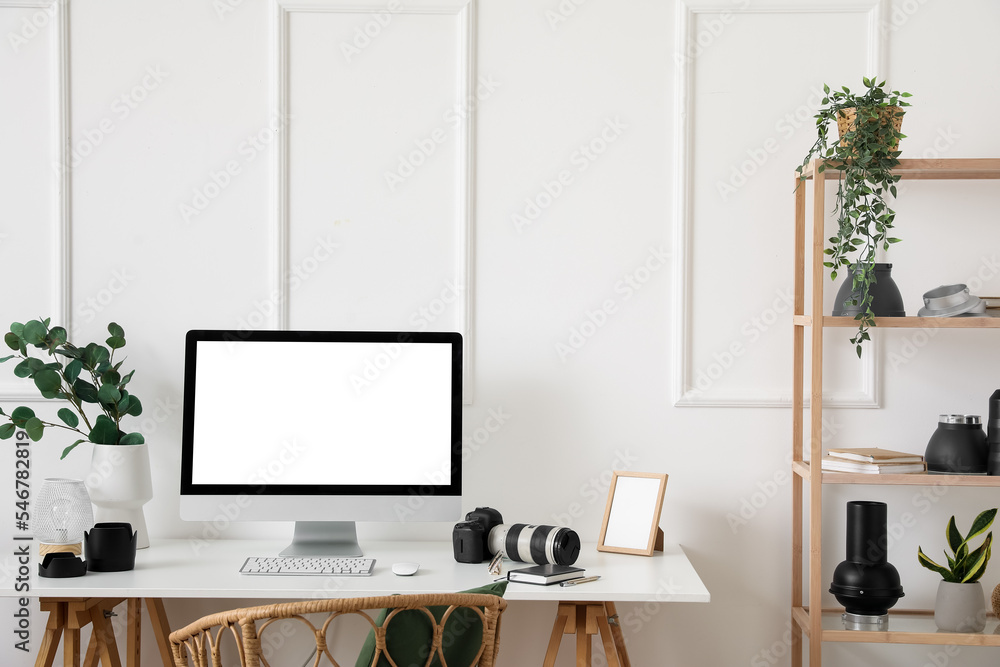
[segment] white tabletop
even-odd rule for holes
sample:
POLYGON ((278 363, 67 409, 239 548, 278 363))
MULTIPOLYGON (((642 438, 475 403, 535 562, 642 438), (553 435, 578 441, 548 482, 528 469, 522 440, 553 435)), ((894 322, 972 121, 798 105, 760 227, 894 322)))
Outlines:
MULTIPOLYGON (((153 541, 150 548, 138 551, 134 570, 110 573, 92 572, 78 578, 50 579, 37 577, 37 559, 33 558, 30 597, 256 598, 294 599, 352 597, 402 593, 445 593, 477 587, 494 581, 485 564, 465 564, 454 561, 450 545, 439 542, 364 542, 365 555, 376 559, 374 575, 365 577, 323 576, 258 576, 238 574, 246 556, 274 556, 283 545, 275 541, 223 540, 208 542, 200 540, 172 539, 153 541), (419 562, 419 573, 409 577, 395 576, 390 569, 395 562, 419 562)), ((588 575, 601 575, 601 580, 569 587, 510 583, 504 597, 509 600, 709 602, 710 594, 679 545, 665 545, 665 550, 650 557, 597 552, 594 544, 585 544, 576 565, 585 568, 588 575)), ((504 571, 530 565, 505 561, 504 571)), ((11 590, 2 590, 0 597, 24 596, 11 590)))

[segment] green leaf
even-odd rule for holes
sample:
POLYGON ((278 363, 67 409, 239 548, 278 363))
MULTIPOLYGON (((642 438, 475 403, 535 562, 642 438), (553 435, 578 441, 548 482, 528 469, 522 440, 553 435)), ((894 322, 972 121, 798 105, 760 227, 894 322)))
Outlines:
POLYGON ((992 524, 997 514, 998 509, 995 508, 985 511, 979 514, 974 521, 972 527, 964 540, 967 542, 986 532, 992 524))
POLYGON ((16 426, 12 423, 6 423, 1 425, 0 426, 0 440, 5 440, 10 438, 14 435, 16 431, 16 426))
POLYGON ((60 457, 60 460, 65 458, 70 452, 80 444, 88 441, 81 439, 79 439, 69 446, 64 449, 60 457))
POLYGON ((101 375, 101 382, 105 384, 119 385, 121 381, 121 377, 114 369, 109 369, 101 375))
POLYGON ((93 427, 88 436, 89 441, 96 444, 106 444, 110 445, 117 444, 118 440, 118 429, 114 421, 102 413, 97 418, 93 427))
POLYGON ((117 404, 117 409, 120 414, 128 414, 128 410, 130 406, 131 402, 131 397, 127 391, 123 391, 121 400, 117 404))
POLYGON ((121 348, 125 346, 126 342, 124 338, 112 336, 106 339, 107 346, 113 349, 117 349, 121 348))
POLYGON ((107 405, 115 405, 121 398, 121 394, 117 387, 113 384, 102 384, 98 391, 98 397, 101 403, 107 405))
POLYGON ((62 383, 59 374, 53 370, 45 369, 35 374, 34 378, 34 382, 39 391, 44 392, 58 392, 62 383))
POLYGON ((31 345, 40 346, 44 345, 47 332, 46 327, 42 322, 36 320, 32 320, 24 325, 22 337, 25 343, 31 345))
POLYGON ((44 431, 44 426, 40 419, 36 417, 32 417, 25 423, 24 428, 30 440, 37 442, 41 439, 44 431))
POLYGON ((49 332, 49 337, 52 347, 60 346, 66 343, 68 338, 67 331, 62 327, 54 327, 49 332))
POLYGON ((26 378, 30 377, 32 373, 30 365, 30 357, 29 359, 25 359, 16 365, 13 372, 16 377, 22 378, 26 378))
POLYGON ((14 409, 10 416, 12 423, 19 428, 24 428, 28 420, 35 417, 35 414, 33 410, 24 406, 22 406, 14 409))
POLYGON ((922 551, 922 550, 918 545, 918 562, 926 568, 938 573, 940 575, 947 581, 952 581, 952 574, 950 570, 939 565, 935 562, 927 557, 922 551))
POLYGON ((11 359, 16 357, 16 355, 9 355, 4 357, 0 358, 0 363, 3 363, 11 359))
POLYGON ((82 358, 85 366, 90 369, 95 369, 101 364, 110 359, 110 353, 108 349, 95 343, 89 343, 84 350, 82 358))
POLYGON ((113 337, 124 338, 125 334, 123 328, 114 322, 110 322, 107 328, 109 334, 113 337))
POLYGON ((141 415, 142 411, 142 406, 140 401, 135 395, 130 395, 129 405, 126 414, 133 416, 137 416, 141 415))
POLYGON ((19 336, 11 332, 4 335, 4 342, 11 350, 18 351, 21 346, 21 340, 19 336))
POLYGON ((57 413, 58 417, 68 426, 71 428, 76 428, 79 424, 79 420, 76 414, 71 410, 67 408, 60 408, 57 413))
POLYGON ((953 515, 946 526, 946 538, 949 546, 955 554, 956 554, 964 541, 957 527, 955 518, 953 515))
POLYGON ((960 581, 963 583, 972 582, 976 581, 983 575, 990 556, 992 537, 992 533, 990 533, 982 545, 970 554, 965 565, 965 574, 960 581))
POLYGON ((82 370, 83 366, 82 362, 78 359, 73 359, 66 367, 64 371, 65 378, 70 385, 76 382, 82 370))
POLYGON ((129 383, 133 376, 135 371, 133 370, 124 376, 118 384, 122 388, 129 383))
POLYGON ((145 443, 144 438, 141 434, 137 432, 133 432, 122 436, 118 444, 123 445, 139 445, 145 443))
POLYGON ((73 384, 73 389, 77 396, 83 401, 91 403, 99 403, 100 401, 97 388, 93 385, 86 381, 78 378, 73 384))
POLYGON ((15 334, 16 336, 21 337, 23 334, 24 325, 18 322, 13 322, 10 327, 10 332, 15 334))

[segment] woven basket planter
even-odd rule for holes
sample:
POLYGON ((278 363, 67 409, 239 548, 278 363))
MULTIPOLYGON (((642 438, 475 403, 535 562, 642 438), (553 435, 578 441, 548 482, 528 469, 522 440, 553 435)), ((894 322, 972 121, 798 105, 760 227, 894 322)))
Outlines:
MULTIPOLYGON (((846 108, 838 111, 837 116, 838 127, 841 147, 848 148, 848 142, 844 139, 844 135, 852 131, 856 122, 856 108, 846 108)), ((891 123, 896 133, 901 132, 901 125, 903 117, 903 111, 901 107, 893 106, 895 107, 884 107, 879 109, 879 121, 882 127, 891 123)), ((890 145, 890 149, 895 152, 898 148, 898 139, 890 145)), ((868 122, 875 122, 873 119, 868 122)))

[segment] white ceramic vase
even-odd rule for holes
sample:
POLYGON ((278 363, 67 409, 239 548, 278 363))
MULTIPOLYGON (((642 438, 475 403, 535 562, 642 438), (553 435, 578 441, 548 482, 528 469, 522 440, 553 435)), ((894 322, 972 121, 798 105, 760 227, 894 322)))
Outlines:
POLYGON ((954 583, 941 581, 938 588, 934 611, 935 623, 940 630, 951 632, 982 632, 985 627, 986 616, 985 595, 980 582, 968 583, 954 583))
POLYGON ((136 445, 99 445, 94 445, 90 472, 85 480, 91 500, 96 509, 95 522, 128 522, 137 533, 137 548, 149 548, 149 540, 142 506, 152 498, 152 487, 149 454, 146 444, 136 445))

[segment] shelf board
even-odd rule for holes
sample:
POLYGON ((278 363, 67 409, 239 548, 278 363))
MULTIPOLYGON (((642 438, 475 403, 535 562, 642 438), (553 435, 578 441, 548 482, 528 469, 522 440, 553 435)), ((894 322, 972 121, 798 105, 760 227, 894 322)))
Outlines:
MULTIPOLYGON (((939 328, 962 329, 985 329, 1000 328, 1000 317, 875 317, 875 328, 939 328)), ((858 328, 858 321, 852 317, 842 316, 838 317, 824 316, 822 320, 822 327, 858 328)), ((807 327, 813 325, 813 316, 797 315, 793 317, 793 325, 807 327)))
MULTIPOLYGON (((901 474, 873 474, 836 472, 824 471, 822 475, 822 484, 902 485, 924 486, 1000 487, 1000 476, 974 475, 958 475, 923 473, 901 474)), ((792 467, 793 473, 809 481, 811 467, 809 462, 803 461, 794 461, 792 467)))
MULTIPOLYGON (((899 165, 892 173, 901 175, 905 179, 942 180, 996 179, 1000 178, 1000 158, 955 158, 951 159, 899 159, 899 165)), ((803 172, 803 176, 807 179, 813 178, 815 166, 823 160, 813 160, 803 172)))
MULTIPOLYGON (((872 631, 844 630, 841 610, 823 610, 822 615, 822 641, 863 643, 943 645, 1000 647, 1000 621, 992 614, 988 616, 985 630, 981 633, 956 633, 939 631, 934 623, 933 611, 921 610, 890 610, 888 630, 872 631)), ((808 610, 802 607, 793 607, 792 619, 808 636, 809 632, 808 622, 809 616, 808 610)))

